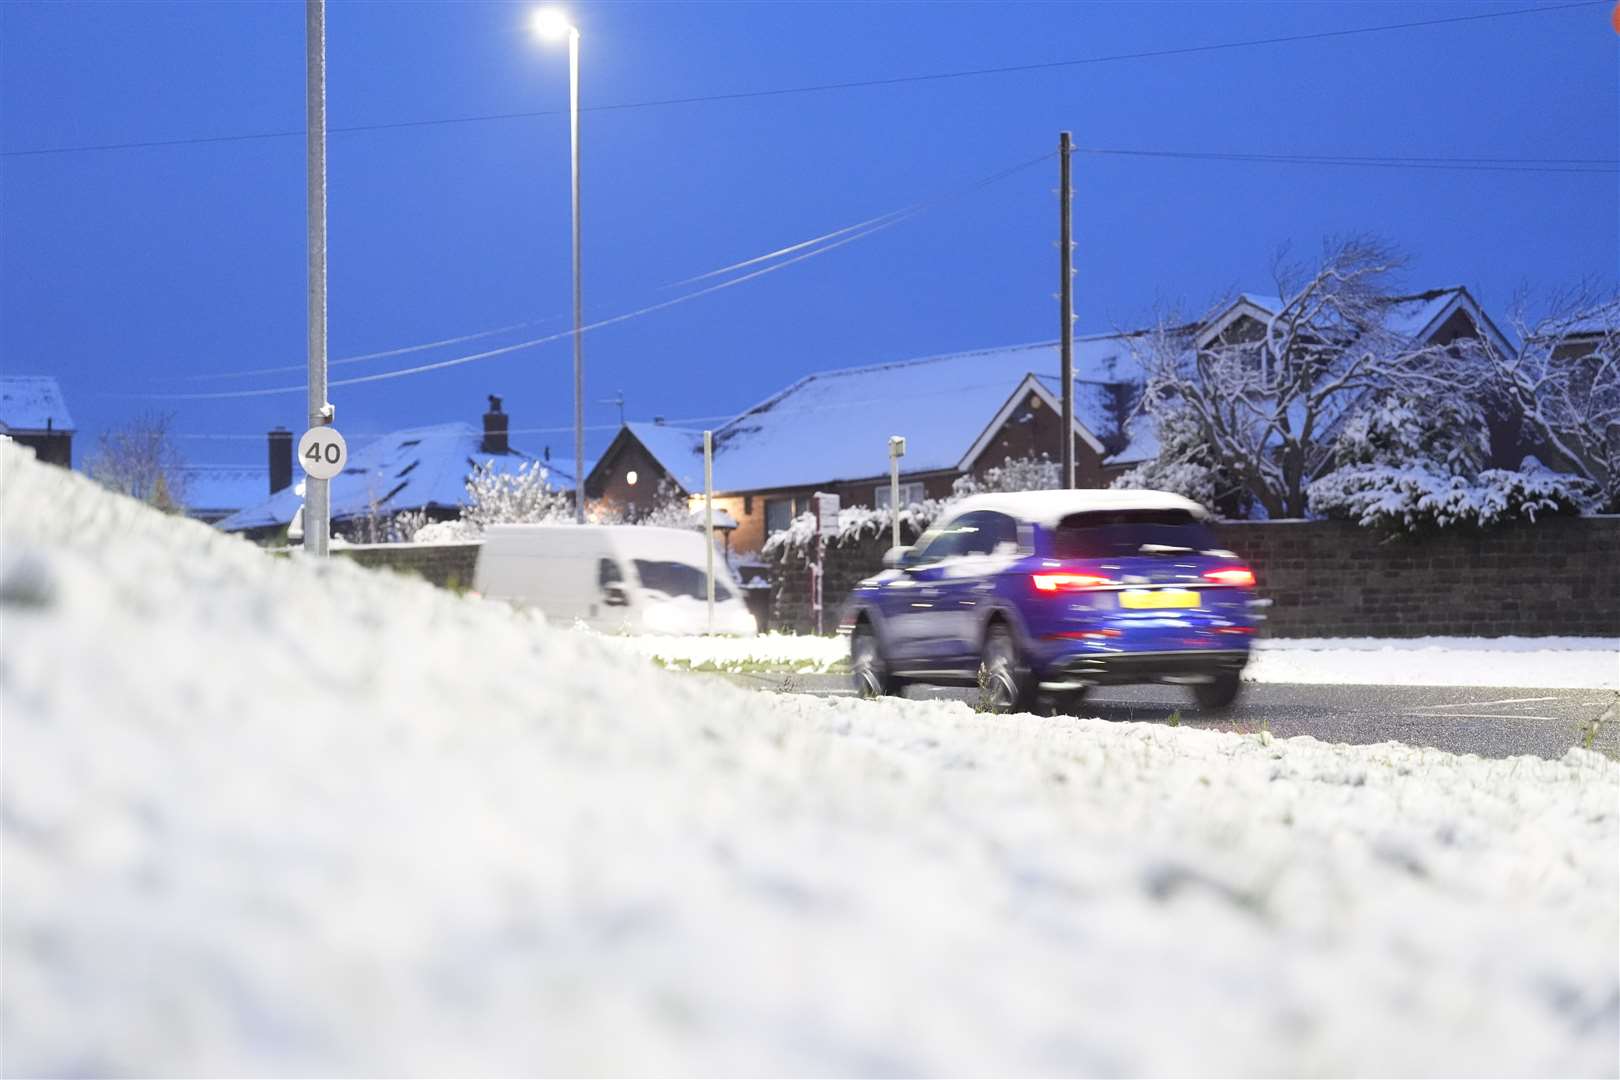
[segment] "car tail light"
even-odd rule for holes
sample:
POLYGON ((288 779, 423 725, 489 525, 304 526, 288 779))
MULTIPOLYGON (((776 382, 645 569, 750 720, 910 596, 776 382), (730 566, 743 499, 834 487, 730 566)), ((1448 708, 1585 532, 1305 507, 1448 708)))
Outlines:
POLYGON ((1218 584, 1242 587, 1253 587, 1256 582, 1255 576, 1251 569, 1244 567, 1233 567, 1207 571, 1203 574, 1204 578, 1218 584))
POLYGON ((1079 573, 1038 573, 1032 575, 1032 582, 1036 591, 1046 593, 1077 591, 1112 584, 1112 580, 1104 576, 1079 573))

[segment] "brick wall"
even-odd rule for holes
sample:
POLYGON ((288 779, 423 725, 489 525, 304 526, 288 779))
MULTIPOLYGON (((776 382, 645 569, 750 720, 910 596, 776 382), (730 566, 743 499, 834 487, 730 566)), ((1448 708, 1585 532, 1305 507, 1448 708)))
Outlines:
POLYGON ((349 558, 363 566, 393 570, 400 573, 417 575, 438 586, 448 588, 471 588, 480 541, 467 542, 439 544, 413 544, 333 545, 330 550, 332 555, 349 558))
MULTIPOLYGON (((1386 541, 1372 531, 1337 522, 1227 523, 1216 528, 1220 541, 1246 558, 1257 572, 1261 595, 1273 599, 1263 633, 1278 637, 1473 635, 1477 636, 1620 635, 1620 515, 1573 519, 1553 518, 1538 524, 1386 541)), ((886 534, 828 548, 824 594, 828 631, 854 583, 878 570, 890 537, 886 534)), ((813 631, 807 570, 802 560, 792 558, 772 564, 772 625, 802 632, 813 631)))

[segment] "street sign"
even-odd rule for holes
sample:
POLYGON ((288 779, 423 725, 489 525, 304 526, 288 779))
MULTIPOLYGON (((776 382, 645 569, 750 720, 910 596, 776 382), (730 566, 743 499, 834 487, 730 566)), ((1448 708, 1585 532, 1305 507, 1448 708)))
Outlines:
POLYGON ((835 538, 839 535, 839 520, 840 498, 835 494, 815 493, 814 500, 817 522, 817 536, 830 539, 835 538))
POLYGON ((328 426, 310 428, 304 433, 298 444, 297 455, 300 464, 307 474, 315 479, 330 480, 343 470, 347 460, 346 442, 336 429, 328 426))

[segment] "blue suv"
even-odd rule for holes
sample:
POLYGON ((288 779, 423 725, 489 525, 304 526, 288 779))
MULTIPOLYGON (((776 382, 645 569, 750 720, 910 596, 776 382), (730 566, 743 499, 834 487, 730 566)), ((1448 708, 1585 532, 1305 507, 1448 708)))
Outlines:
POLYGON ((891 549, 882 572, 855 587, 841 618, 841 631, 851 634, 851 663, 856 690, 867 696, 898 693, 908 681, 981 686, 993 709, 1027 712, 1044 691, 1061 711, 1073 711, 1091 686, 1157 682, 1187 684, 1202 707, 1220 709, 1235 701, 1255 628, 1255 575, 1235 553, 1218 548, 1201 505, 1167 492, 1118 490, 1063 490, 971 496, 956 505, 949 517, 923 535, 914 547, 891 549))

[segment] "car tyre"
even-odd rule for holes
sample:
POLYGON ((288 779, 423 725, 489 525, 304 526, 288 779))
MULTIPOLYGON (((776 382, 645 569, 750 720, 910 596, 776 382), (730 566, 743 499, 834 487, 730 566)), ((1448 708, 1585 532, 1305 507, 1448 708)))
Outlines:
POLYGON ((1237 698, 1241 688, 1240 674, 1236 672, 1224 672, 1217 675, 1212 682, 1194 685, 1193 691, 1197 703, 1201 708, 1214 710, 1225 709, 1231 706, 1237 698))
POLYGON ((982 652, 979 679, 981 691, 981 709, 998 713, 1033 711, 1038 684, 1021 655, 1010 628, 1005 623, 995 622, 989 629, 982 652))
POLYGON ((851 641, 851 667, 853 687, 860 697, 868 699, 899 694, 903 688, 903 681, 891 673, 874 630, 868 622, 862 621, 855 627, 851 641))

